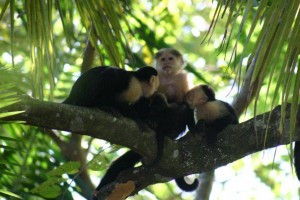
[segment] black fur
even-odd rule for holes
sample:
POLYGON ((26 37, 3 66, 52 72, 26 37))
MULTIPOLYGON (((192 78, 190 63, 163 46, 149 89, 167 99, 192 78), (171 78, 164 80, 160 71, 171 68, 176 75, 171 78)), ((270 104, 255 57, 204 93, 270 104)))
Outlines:
POLYGON ((141 155, 134 152, 135 151, 130 150, 113 162, 105 174, 102 178, 101 181, 95 190, 95 192, 91 200, 97 200, 97 192, 99 192, 102 187, 112 182, 119 176, 121 172, 128 170, 134 167, 134 165, 140 161, 141 161, 142 157, 141 155))
POLYGON ((135 165, 136 164, 141 161, 142 157, 140 154, 133 152, 135 151, 130 150, 123 155, 121 156, 112 163, 109 167, 105 174, 102 178, 99 184, 96 188, 92 197, 91 200, 96 200, 98 199, 97 196, 98 193, 104 186, 109 184, 116 180, 119 175, 123 172, 127 170, 132 169, 135 165))
POLYGON ((212 88, 211 88, 207 85, 202 85, 201 87, 204 92, 208 98, 208 101, 212 101, 216 100, 215 95, 215 94, 212 88))
POLYGON ((98 191, 104 186, 110 183, 118 177, 120 173, 126 170, 133 168, 136 163, 138 163, 141 159, 141 155, 138 154, 131 150, 130 150, 113 162, 111 166, 109 168, 106 173, 102 178, 100 183, 97 187, 96 190, 98 191))
MULTIPOLYGON (((185 130, 187 125, 191 129, 193 129, 195 125, 193 113, 193 110, 189 108, 186 103, 177 104, 173 103, 169 105, 166 98, 164 94, 157 94, 148 99, 145 98, 135 105, 137 110, 141 113, 146 113, 146 115, 142 116, 142 120, 146 122, 156 133, 157 148, 157 152, 155 160, 149 166, 153 166, 159 163, 161 159, 163 154, 164 144, 164 138, 168 137, 173 140, 180 136, 185 130)), ((196 178, 193 183, 189 184, 185 182, 184 177, 180 177, 175 179, 176 182, 179 188, 185 191, 193 191, 197 188, 198 184, 198 180, 196 178)))
POLYGON ((192 184, 185 183, 187 182, 184 179, 184 177, 180 177, 175 179, 176 184, 180 187, 180 189, 186 192, 191 192, 197 189, 197 188, 199 184, 199 180, 197 179, 194 180, 192 184))
MULTIPOLYGON (((164 141, 164 137, 168 137, 171 139, 175 139, 184 131, 187 124, 189 125, 190 130, 195 130, 203 132, 208 139, 209 140, 215 141, 217 134, 230 124, 238 123, 238 119, 233 108, 228 103, 223 102, 218 106, 224 106, 228 112, 225 116, 216 119, 212 121, 200 120, 194 128, 193 111, 184 103, 179 105, 175 104, 168 104, 164 95, 157 94, 150 98, 141 98, 134 106, 135 110, 138 112, 140 119, 156 132, 157 146, 157 156, 151 166, 158 163, 162 157, 164 141)), ((97 188, 97 192, 105 185, 114 181, 120 173, 133 167, 136 163, 141 162, 142 156, 132 151, 129 151, 118 159, 111 165, 97 188)), ((187 184, 184 179, 184 177, 180 177, 175 179, 178 186, 185 191, 194 191, 198 186, 199 182, 196 178, 192 184, 187 184)), ((214 93, 212 89, 205 86, 203 90, 207 96, 210 102, 219 101, 215 99, 214 93)))
POLYGON ((294 165, 296 174, 299 181, 300 181, 300 141, 296 141, 295 143, 294 152, 294 165))
POLYGON ((235 111, 233 107, 224 101, 218 100, 215 98, 215 94, 213 89, 207 85, 199 85, 189 91, 186 97, 185 102, 192 104, 189 106, 195 108, 195 117, 198 118, 196 125, 191 131, 201 134, 206 138, 209 144, 213 144, 216 142, 218 133, 222 131, 226 127, 231 124, 238 124, 238 118, 235 111), (206 99, 206 102, 198 102, 198 99, 206 99))
POLYGON ((133 72, 135 77, 141 81, 147 82, 148 80, 149 82, 150 77, 153 76, 157 76, 158 74, 156 70, 152 67, 143 67, 138 70, 134 72, 133 72))
POLYGON ((197 123, 194 130, 195 131, 201 134, 204 134, 204 136, 207 140, 208 144, 213 145, 214 145, 217 139, 218 133, 219 133, 229 125, 232 124, 238 124, 238 118, 234 109, 227 103, 219 100, 216 100, 211 102, 216 102, 218 106, 222 106, 226 108, 227 113, 223 116, 215 119, 212 121, 208 121, 204 119, 200 119, 197 123))
POLYGON ((122 69, 110 67, 103 66, 99 66, 91 69, 82 74, 75 82, 67 99, 62 103, 73 105, 87 107, 104 109, 108 109, 112 108, 124 115, 128 117, 135 117, 135 114, 129 106, 128 102, 124 102, 124 100, 120 99, 120 95, 129 88, 130 80, 134 77, 141 81, 149 81, 151 76, 157 76, 157 72, 154 68, 150 67, 143 67, 136 71, 127 71, 122 69))
MULTIPOLYGON (((139 81, 148 83, 151 77, 158 75, 156 70, 151 67, 143 67, 136 71, 127 71, 122 69, 103 66, 99 66, 91 69, 82 74, 75 82, 67 99, 62 103, 85 107, 105 109, 116 111, 126 116, 134 119, 138 119, 137 113, 132 105, 128 104, 132 102, 127 102, 127 100, 123 99, 121 95, 129 89, 131 79, 135 76, 139 81)), ((116 179, 119 174, 124 170, 132 168, 135 164, 141 160, 141 156, 133 151, 129 151, 119 158, 111 165, 106 174, 102 179, 96 190, 97 192, 105 185, 116 179)), ((93 200, 98 198, 94 195, 93 195, 93 200)))
POLYGON ((169 105, 166 98, 162 93, 158 93, 149 98, 144 98, 136 104, 134 105, 140 116, 142 121, 146 122, 150 128, 156 132, 157 144, 158 148, 157 149, 157 154, 156 158, 151 165, 152 166, 159 163, 163 153, 164 137, 168 137, 174 140, 181 134, 186 130, 186 126, 194 126, 193 112, 186 103, 178 104, 173 103, 169 105))
MULTIPOLYGON (((207 98, 207 102, 211 104, 215 104, 216 107, 221 106, 220 110, 222 111, 218 117, 217 115, 215 119, 210 118, 214 115, 209 116, 210 119, 198 119, 196 126, 190 128, 190 132, 194 132, 198 134, 202 134, 206 139, 208 143, 211 147, 215 147, 212 145, 216 143, 218 133, 222 131, 226 127, 231 124, 238 124, 238 118, 236 114, 234 109, 227 103, 216 99, 214 91, 207 85, 201 85, 190 92, 199 92, 196 96, 204 94, 207 98)), ((193 184, 189 185, 184 180, 182 176, 180 179, 176 179, 176 183, 181 186, 180 188, 185 191, 191 191, 195 190, 198 186, 198 180, 196 179, 193 184)), ((205 111, 202 109, 209 109, 212 107, 205 107, 205 103, 198 105, 199 107, 204 106, 198 111, 205 111)), ((205 110, 206 113, 213 113, 217 110, 205 110)), ((196 110, 197 112, 197 105, 191 105, 192 107, 196 106, 196 110)), ((195 102, 190 99, 187 101, 195 102)), ((202 116, 205 117, 205 115, 202 116)))
MULTIPOLYGON (((156 132, 157 146, 157 155, 154 161, 148 166, 152 166, 158 163, 161 159, 163 151, 164 145, 164 137, 168 137, 171 139, 176 139, 179 135, 185 131, 187 123, 190 127, 194 125, 193 112, 188 106, 188 105, 184 103, 180 105, 174 104, 168 104, 166 98, 163 94, 156 94, 149 98, 141 98, 137 103, 133 105, 135 109, 138 113, 141 120, 145 122, 148 126, 156 132)), ((120 157, 110 166, 105 175, 102 179, 99 185, 95 191, 99 191, 103 186, 112 182, 117 178, 120 173, 126 170, 131 169, 134 165, 142 160, 142 156, 132 151, 129 151, 120 157)), ((178 186, 186 191, 190 191, 195 190, 198 185, 198 179, 192 184, 190 185, 186 183, 183 177, 180 177, 176 179, 178 186)))

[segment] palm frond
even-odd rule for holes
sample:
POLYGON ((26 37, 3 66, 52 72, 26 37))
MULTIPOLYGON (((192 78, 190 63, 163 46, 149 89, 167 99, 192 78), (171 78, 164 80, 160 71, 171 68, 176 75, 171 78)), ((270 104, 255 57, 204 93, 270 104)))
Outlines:
MULTIPOLYGON (((300 45, 299 40, 300 34, 299 30, 300 24, 300 18, 299 14, 300 4, 300 0, 292 1, 287 0, 283 1, 277 0, 273 1, 263 0, 258 3, 254 0, 242 1, 235 1, 230 0, 226 1, 218 1, 218 5, 214 15, 210 30, 207 36, 212 33, 213 28, 224 12, 228 12, 228 16, 223 41, 223 45, 227 39, 227 45, 234 34, 236 40, 233 51, 230 58, 236 59, 235 54, 239 51, 242 53, 238 60, 232 62, 238 76, 236 80, 243 80, 244 72, 250 69, 243 70, 242 62, 244 58, 248 57, 249 42, 254 35, 258 33, 255 45, 251 52, 253 52, 248 59, 249 66, 253 67, 253 74, 251 80, 251 87, 257 87, 256 100, 257 100, 262 88, 267 84, 267 95, 266 99, 271 99, 272 104, 266 105, 269 109, 275 106, 278 101, 278 95, 282 93, 281 103, 286 104, 289 100, 295 105, 299 103, 298 97, 300 87, 296 82, 299 69, 297 59, 299 62, 299 51, 300 45), (241 30, 247 30, 247 37, 244 41, 240 39, 241 30), (249 17, 252 22, 249 29, 245 28, 246 18, 249 22, 249 17), (238 43, 243 43, 243 50, 237 49, 238 43), (238 31, 234 32, 234 26, 239 25, 238 31), (270 97, 269 93, 272 88, 274 96, 270 97), (277 77, 278 81, 274 81, 277 77)), ((242 85, 242 82, 237 83, 242 85)))
MULTIPOLYGON (((54 67, 54 61, 53 38, 52 15, 52 9, 53 3, 51 0, 47 1, 32 1, 25 1, 25 9, 27 18, 28 26, 28 34, 30 42, 30 47, 32 67, 33 96, 42 99, 44 95, 42 89, 45 83, 45 79, 44 66, 47 66, 48 73, 50 86, 50 91, 54 91, 53 90, 54 86, 54 79, 53 75, 54 67)), ((50 99, 54 98, 52 92, 50 94, 50 99)))
POLYGON ((1 21, 3 17, 5 12, 8 7, 10 3, 10 0, 6 0, 0 14, 0 19, 1 21))
MULTIPOLYGON (((126 21, 123 6, 117 1, 96 1, 98 0, 87 1, 75 0, 76 5, 82 20, 82 22, 85 27, 89 32, 89 37, 94 47, 98 47, 98 41, 103 47, 107 53, 107 55, 112 64, 118 66, 124 66, 124 60, 121 55, 119 51, 121 46, 125 50, 127 45, 126 42, 125 35, 120 23, 122 20, 126 21)), ((104 53, 98 48, 97 48, 100 55, 104 53)))
POLYGON ((20 199, 24 199, 23 198, 16 194, 11 192, 0 189, 0 193, 5 194, 5 195, 20 199))
POLYGON ((57 1, 49 0, 39 1, 35 0, 18 2, 18 5, 15 5, 15 1, 6 0, 0 14, 0 19, 2 19, 5 13, 9 12, 11 24, 10 25, 11 40, 10 41, 12 61, 12 66, 14 66, 14 50, 16 46, 14 39, 15 30, 14 21, 16 8, 22 20, 28 35, 31 63, 31 71, 33 91, 33 96, 37 98, 43 99, 45 95, 43 89, 49 86, 49 99, 53 99, 53 93, 55 85, 55 72, 57 71, 56 52, 54 46, 54 41, 55 37, 53 27, 54 23, 53 19, 60 19, 67 43, 71 46, 74 46, 75 39, 74 30, 83 26, 88 34, 90 40, 93 45, 98 51, 100 57, 104 55, 110 60, 111 64, 120 67, 124 66, 124 54, 128 52, 124 31, 120 23, 128 24, 125 17, 125 7, 127 6, 124 2, 114 1, 100 1, 96 0, 88 1, 74 0, 75 4, 69 1, 57 1), (74 26, 74 13, 79 12, 81 24, 74 26), (22 5, 25 12, 20 13, 18 10, 22 5))
POLYGON ((75 39, 74 32, 75 27, 73 23, 74 17, 73 19, 74 15, 73 13, 75 9, 75 8, 74 4, 70 1, 55 1, 56 7, 58 10, 62 24, 64 32, 68 45, 71 46, 71 41, 73 41, 75 39))
MULTIPOLYGON (((8 84, 1 84, 0 97, 0 108, 2 108, 13 104, 19 102, 19 98, 15 95, 18 94, 14 91, 13 90, 15 87, 15 85, 10 83, 8 84)), ((15 112, 10 112, 0 113, 0 118, 1 118, 17 114, 24 112, 22 111, 13 111, 15 112)))

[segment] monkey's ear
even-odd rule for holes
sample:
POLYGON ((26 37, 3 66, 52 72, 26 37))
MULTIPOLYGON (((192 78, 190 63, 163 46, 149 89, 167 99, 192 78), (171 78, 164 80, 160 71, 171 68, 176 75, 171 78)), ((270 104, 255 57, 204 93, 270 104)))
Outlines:
POLYGON ((180 60, 183 67, 184 66, 186 65, 186 64, 183 59, 183 58, 182 56, 180 60))
POLYGON ((150 82, 149 82, 151 85, 154 84, 155 80, 155 76, 151 76, 150 78, 150 82))
POLYGON ((202 104, 208 101, 208 97, 205 95, 203 96, 199 96, 201 97, 197 99, 197 104, 199 104, 197 105, 202 104))
POLYGON ((150 83, 149 81, 150 86, 155 88, 156 89, 157 89, 160 83, 159 80, 158 76, 153 75, 153 76, 150 77, 150 83))

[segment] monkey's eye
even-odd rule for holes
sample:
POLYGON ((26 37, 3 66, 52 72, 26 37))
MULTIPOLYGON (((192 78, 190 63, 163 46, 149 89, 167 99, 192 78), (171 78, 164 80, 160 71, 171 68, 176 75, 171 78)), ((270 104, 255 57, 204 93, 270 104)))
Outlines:
POLYGON ((161 61, 165 61, 165 58, 161 58, 161 61))
POLYGON ((174 58, 173 57, 169 57, 169 60, 173 60, 174 58))

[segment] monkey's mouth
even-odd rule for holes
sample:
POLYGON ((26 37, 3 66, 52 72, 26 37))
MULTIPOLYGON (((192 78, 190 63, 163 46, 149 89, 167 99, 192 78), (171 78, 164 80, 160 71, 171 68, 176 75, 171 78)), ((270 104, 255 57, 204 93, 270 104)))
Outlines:
POLYGON ((167 71, 171 69, 173 67, 169 66, 165 66, 164 65, 163 70, 167 71))

